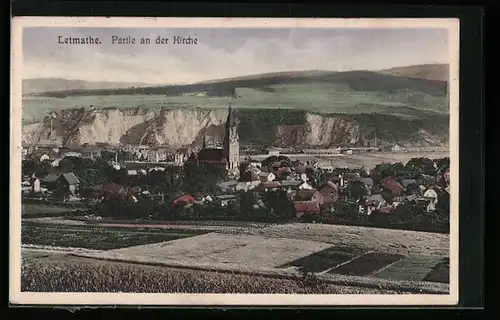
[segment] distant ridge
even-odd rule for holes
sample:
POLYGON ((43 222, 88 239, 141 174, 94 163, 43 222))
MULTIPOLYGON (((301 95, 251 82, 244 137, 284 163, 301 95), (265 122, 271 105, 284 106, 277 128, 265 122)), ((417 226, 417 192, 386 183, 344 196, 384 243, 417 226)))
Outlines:
POLYGON ((157 85, 153 86, 141 83, 117 83, 109 82, 97 83, 84 82, 70 82, 73 88, 69 88, 64 79, 55 79, 62 82, 56 90, 56 81, 52 78, 49 84, 43 85, 47 80, 41 79, 24 80, 29 81, 40 80, 40 84, 31 92, 44 97, 91 96, 116 95, 161 95, 174 96, 204 92, 210 96, 226 96, 235 95, 235 88, 244 88, 265 89, 269 86, 288 84, 300 84, 323 83, 346 85, 354 91, 385 91, 392 92, 396 90, 412 90, 435 96, 445 96, 447 89, 447 75, 448 65, 434 64, 393 68, 381 71, 372 71, 362 70, 341 72, 320 70, 313 70, 267 73, 228 78, 183 85, 157 85), (53 86, 54 90, 46 89, 53 86))
POLYGON ((400 67, 397 67, 385 70, 383 72, 393 75, 411 78, 424 79, 428 80, 449 81, 449 70, 450 72, 449 64, 426 64, 422 65, 416 65, 400 67))
POLYGON ((22 83, 23 88, 22 89, 23 94, 38 93, 50 91, 77 90, 100 89, 129 88, 136 87, 154 86, 152 84, 144 83, 112 82, 100 81, 71 80, 59 78, 34 78, 32 79, 24 79, 22 83))

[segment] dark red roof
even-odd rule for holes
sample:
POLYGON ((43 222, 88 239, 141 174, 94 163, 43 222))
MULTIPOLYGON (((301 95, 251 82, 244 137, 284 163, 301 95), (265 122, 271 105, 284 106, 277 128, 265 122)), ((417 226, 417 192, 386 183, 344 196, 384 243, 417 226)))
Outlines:
POLYGON ((402 194, 404 190, 404 187, 396 181, 393 179, 388 178, 390 179, 384 179, 382 182, 382 184, 383 188, 388 190, 391 191, 393 196, 397 196, 402 194))
POLYGON ((100 192, 101 194, 116 195, 125 195, 126 193, 126 191, 124 187, 118 184, 114 183, 109 183, 104 185, 103 185, 100 192))
POLYGON ((296 212, 301 213, 319 213, 320 211, 319 205, 315 202, 307 201, 303 201, 305 202, 294 202, 294 204, 296 212))
POLYGON ((192 203, 196 201, 196 198, 188 194, 187 195, 183 195, 177 198, 173 201, 173 205, 176 205, 182 203, 187 204, 192 203))

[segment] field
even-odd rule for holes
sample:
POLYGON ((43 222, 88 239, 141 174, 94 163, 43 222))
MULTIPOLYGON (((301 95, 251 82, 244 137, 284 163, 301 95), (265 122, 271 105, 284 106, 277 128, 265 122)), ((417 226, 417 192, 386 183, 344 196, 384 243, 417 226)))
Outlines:
MULTIPOLYGON (((402 90, 393 92, 377 91, 363 91, 353 90, 343 84, 313 83, 291 84, 274 85, 267 87, 273 92, 252 88, 236 88, 238 98, 232 99, 232 107, 239 109, 286 109, 305 110, 322 113, 359 114, 371 114, 375 113, 396 115, 404 118, 411 117, 427 116, 435 113, 442 114, 448 114, 448 101, 446 96, 434 96, 423 92, 408 90, 402 90)), ((23 97, 23 123, 30 123, 38 121, 50 112, 66 109, 86 107, 93 105, 99 108, 138 108, 203 108, 210 109, 227 108, 228 98, 196 96, 168 96, 157 94, 143 95, 101 95, 69 96, 64 98, 44 97, 23 97)))
POLYGON ((149 225, 147 229, 129 225, 125 227, 119 223, 100 225, 54 225, 37 222, 29 229, 23 228, 23 244, 50 245, 41 251, 50 251, 50 246, 79 247, 100 250, 88 252, 68 249, 69 254, 54 260, 53 253, 35 253, 25 249, 22 256, 28 259, 23 262, 23 289, 38 291, 50 290, 67 291, 208 292, 338 292, 347 292, 369 287, 402 292, 425 290, 446 293, 449 273, 448 251, 449 245, 448 235, 406 231, 355 227, 306 224, 227 226, 193 226, 187 228, 179 225, 149 225), (45 274, 43 283, 33 284, 37 273, 45 274), (207 275, 213 275, 214 280, 201 284, 207 275), (304 285, 304 281, 313 281, 314 286, 304 285), (284 284, 279 287, 276 277, 284 284))
POLYGON ((203 271, 198 271, 114 262, 93 260, 77 257, 39 253, 25 253, 23 256, 21 290, 25 292, 110 292, 179 293, 273 293, 296 294, 386 294, 407 293, 403 290, 399 291, 380 288, 369 288, 327 284, 318 284, 300 279, 287 279, 203 271))
POLYGON ((22 211, 21 209, 22 214, 32 215, 50 213, 59 213, 72 211, 75 209, 66 207, 50 205, 40 204, 22 204, 22 211))
POLYGON ((134 246, 151 243, 168 241, 192 236, 202 234, 204 231, 194 230, 171 229, 166 232, 159 230, 138 229, 110 228, 95 226, 71 226, 43 225, 32 223, 24 222, 22 228, 22 244, 48 245, 58 247, 70 247, 100 250, 107 250, 130 246, 134 246))
MULTIPOLYGON (((401 162, 404 164, 413 158, 424 157, 431 159, 437 159, 447 157, 449 157, 449 152, 445 151, 437 151, 433 152, 414 152, 392 153, 365 153, 349 155, 343 154, 328 156, 319 156, 303 154, 289 155, 283 155, 288 157, 293 161, 297 160, 304 161, 312 161, 331 162, 334 167, 361 168, 359 167, 373 168, 377 165, 383 163, 392 163, 401 162)), ((255 156, 249 156, 253 159, 262 161, 270 155, 257 155, 255 156)), ((246 155, 245 155, 240 158, 245 159, 246 155)))

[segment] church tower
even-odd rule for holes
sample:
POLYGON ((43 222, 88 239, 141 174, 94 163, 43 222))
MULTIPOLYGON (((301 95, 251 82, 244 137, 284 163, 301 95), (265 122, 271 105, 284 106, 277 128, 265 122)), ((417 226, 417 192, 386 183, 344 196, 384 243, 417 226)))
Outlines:
POLYGON ((239 147, 239 138, 237 130, 237 120, 233 110, 230 103, 229 106, 227 121, 226 121, 224 142, 223 149, 228 165, 227 169, 234 175, 237 176, 239 175, 240 158, 239 147))

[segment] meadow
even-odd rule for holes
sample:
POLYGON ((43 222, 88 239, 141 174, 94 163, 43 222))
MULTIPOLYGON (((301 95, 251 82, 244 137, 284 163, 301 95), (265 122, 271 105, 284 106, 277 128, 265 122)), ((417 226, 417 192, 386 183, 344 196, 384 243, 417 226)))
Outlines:
MULTIPOLYGON (((350 89, 348 85, 332 83, 307 83, 305 84, 286 84, 274 85, 264 88, 236 88, 237 98, 232 99, 232 106, 236 108, 257 109, 284 109, 305 110, 318 113, 333 113, 352 114, 371 113, 394 114, 402 117, 415 116, 422 113, 448 114, 448 101, 446 97, 434 96, 418 91, 408 90, 386 91, 362 91, 350 89)), ((191 95, 168 96, 156 94, 146 95, 133 94, 135 95, 95 95, 69 96, 64 98, 42 97, 24 97, 22 102, 23 110, 23 123, 30 123, 38 121, 51 112, 66 109, 86 107, 93 105, 98 108, 205 108, 210 109, 227 108, 229 97, 220 98, 191 95)))

